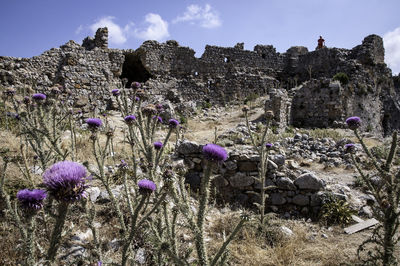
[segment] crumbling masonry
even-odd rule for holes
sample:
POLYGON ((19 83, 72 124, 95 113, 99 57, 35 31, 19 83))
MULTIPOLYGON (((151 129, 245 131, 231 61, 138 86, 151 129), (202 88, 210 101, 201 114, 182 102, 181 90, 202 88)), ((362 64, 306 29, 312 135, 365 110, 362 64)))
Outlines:
MULTIPOLYGON (((35 90, 44 92, 55 84, 61 84, 67 89, 73 89, 81 100, 87 98, 82 96, 97 94, 107 98, 111 89, 121 86, 121 78, 127 78, 129 82, 136 81, 142 82, 156 94, 175 102, 200 104, 206 102, 221 104, 233 101, 243 101, 246 97, 269 94, 270 98, 266 103, 266 108, 275 111, 277 124, 281 129, 288 125, 303 127, 327 127, 338 126, 348 116, 357 115, 363 118, 365 129, 377 133, 387 133, 400 128, 399 86, 398 77, 392 77, 391 71, 384 62, 384 51, 382 38, 376 35, 367 36, 361 44, 351 49, 325 48, 309 52, 307 48, 298 46, 289 48, 286 53, 278 53, 272 45, 256 45, 253 51, 245 50, 242 42, 232 47, 219 47, 207 45, 203 54, 199 59, 194 56, 195 52, 190 48, 181 46, 173 40, 162 43, 154 41, 145 41, 137 50, 108 49, 108 28, 100 28, 94 38, 87 37, 81 46, 72 40, 60 47, 51 49, 38 56, 27 58, 0 57, 0 84, 5 87, 16 87, 31 86, 35 90), (337 81, 333 81, 331 77, 340 72, 346 73, 351 81, 347 84, 341 84, 337 81)), ((85 102, 80 103, 84 108, 85 102)))

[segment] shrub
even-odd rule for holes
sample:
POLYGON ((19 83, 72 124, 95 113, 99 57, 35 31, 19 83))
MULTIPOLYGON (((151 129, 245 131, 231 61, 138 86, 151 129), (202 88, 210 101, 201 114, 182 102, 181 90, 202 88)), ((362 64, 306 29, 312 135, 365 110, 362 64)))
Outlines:
POLYGON ((344 85, 348 84, 349 80, 349 78, 347 74, 343 72, 340 72, 338 73, 333 76, 333 80, 337 80, 340 81, 341 84, 344 85))
POLYGON ((186 124, 188 119, 186 116, 181 113, 177 113, 178 116, 181 124, 186 124))
POLYGON ((202 103, 202 107, 203 109, 207 109, 211 108, 212 105, 211 102, 208 102, 206 101, 202 103))
POLYGON ((347 202, 343 200, 339 200, 331 196, 326 199, 323 203, 323 204, 321 208, 320 215, 321 221, 325 222, 328 225, 338 224, 341 225, 346 225, 352 220, 351 215, 355 214, 355 211, 350 208, 347 202))

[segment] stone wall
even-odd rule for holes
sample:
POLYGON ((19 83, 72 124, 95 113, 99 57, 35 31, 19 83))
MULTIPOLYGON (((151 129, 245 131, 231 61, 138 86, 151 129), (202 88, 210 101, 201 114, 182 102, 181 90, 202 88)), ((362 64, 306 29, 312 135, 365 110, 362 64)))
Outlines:
POLYGON ((92 50, 88 50, 73 41, 70 41, 59 48, 54 48, 45 52, 41 55, 30 58, 22 58, 0 57, 0 79, 2 84, 8 86, 32 85, 36 90, 45 91, 50 87, 57 83, 62 85, 68 89, 76 89, 88 92, 104 91, 119 85, 122 72, 122 67, 124 60, 124 56, 123 51, 115 49, 104 49, 96 48, 92 50))
MULTIPOLYGON (((285 161, 285 156, 275 152, 270 158, 265 186, 275 186, 275 189, 268 190, 268 198, 267 202, 268 208, 274 211, 290 211, 305 215, 313 215, 317 214, 322 203, 323 198, 328 192, 324 190, 325 186, 325 182, 309 171, 298 175, 289 170, 285 161)), ((260 191, 262 185, 254 180, 258 175, 259 156, 254 152, 250 146, 242 146, 229 151, 229 155, 228 160, 221 164, 218 168, 212 181, 215 190, 212 194, 216 196, 216 200, 220 203, 230 203, 237 204, 241 206, 254 207, 253 203, 260 202, 259 196, 251 192, 260 191)), ((184 141, 177 148, 178 156, 183 159, 189 170, 186 175, 186 181, 194 191, 199 188, 205 162, 201 153, 202 146, 194 142, 184 141)))
POLYGON ((351 49, 325 48, 309 52, 306 47, 298 46, 291 47, 284 53, 278 53, 272 45, 256 45, 253 51, 245 50, 243 42, 231 47, 206 46, 205 51, 200 58, 196 58, 194 50, 188 47, 183 47, 173 40, 162 43, 154 41, 146 41, 136 50, 108 49, 108 28, 99 28, 94 38, 87 37, 81 46, 72 41, 31 58, 0 57, 0 85, 17 87, 30 86, 36 91, 45 92, 50 87, 60 83, 64 88, 76 90, 76 95, 96 95, 102 98, 108 98, 110 90, 121 85, 121 78, 128 78, 128 86, 133 81, 143 82, 145 87, 151 88, 154 97, 171 99, 184 105, 221 104, 233 101, 242 102, 249 96, 266 95, 271 91, 270 100, 267 104, 278 114, 277 126, 281 129, 289 125, 319 127, 332 126, 334 121, 342 120, 347 116, 358 115, 366 119, 368 125, 373 126, 376 132, 387 133, 400 128, 400 122, 396 114, 400 114, 399 97, 399 90, 395 89, 391 72, 384 63, 384 51, 382 38, 376 35, 367 36, 361 44, 351 49), (340 71, 348 75, 351 82, 340 87, 329 86, 329 80, 340 71), (284 94, 282 88, 289 92, 284 94))
POLYGON ((287 91, 283 89, 271 89, 268 93, 268 98, 265 102, 265 111, 273 111, 274 115, 273 123, 272 125, 279 131, 283 131, 288 125, 292 125, 292 115, 291 111, 292 107, 292 99, 288 95, 287 91))
POLYGON ((163 44, 153 41, 147 41, 135 51, 135 56, 139 58, 146 70, 154 76, 153 80, 148 81, 162 94, 168 94, 169 90, 174 89, 178 91, 186 100, 195 100, 199 102, 206 101, 219 104, 239 99, 244 100, 249 94, 262 95, 266 93, 268 89, 272 87, 277 83, 275 69, 278 64, 282 64, 282 59, 272 46, 263 46, 259 45, 255 47, 255 51, 244 50, 242 45, 237 45, 234 47, 226 47, 206 46, 205 51, 201 58, 196 58, 193 50, 187 47, 180 47, 176 41, 168 41, 163 44), (167 85, 174 84, 174 88, 167 85))

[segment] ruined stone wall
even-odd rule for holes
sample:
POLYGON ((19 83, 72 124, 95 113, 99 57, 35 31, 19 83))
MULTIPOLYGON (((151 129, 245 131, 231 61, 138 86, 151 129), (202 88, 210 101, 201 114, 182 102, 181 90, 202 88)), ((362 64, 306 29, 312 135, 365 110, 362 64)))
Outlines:
POLYGON ((30 58, 22 58, 0 57, 0 81, 3 86, 17 86, 29 85, 33 90, 45 92, 47 89, 55 84, 61 84, 67 89, 74 89, 79 94, 87 95, 93 92, 101 93, 121 85, 120 77, 122 72, 122 67, 124 60, 124 54, 122 50, 104 48, 105 42, 96 42, 103 47, 96 47, 91 50, 87 49, 73 41, 70 41, 59 48, 54 48, 45 52, 41 55, 30 58))
POLYGON ((289 48, 286 53, 279 54, 272 45, 256 45, 253 51, 244 50, 244 43, 239 43, 233 47, 207 46, 201 58, 196 58, 191 48, 181 46, 173 40, 162 43, 154 41, 146 41, 136 50, 108 49, 108 28, 99 28, 94 38, 89 37, 84 40, 82 46, 71 41, 59 48, 54 48, 38 56, 27 58, 0 57, 0 85, 5 86, 31 86, 35 90, 43 91, 57 83, 67 88, 77 89, 77 94, 86 95, 104 94, 102 97, 109 97, 109 91, 121 85, 121 78, 128 78, 128 85, 133 81, 140 81, 147 87, 151 88, 154 95, 166 98, 172 93, 181 103, 200 104, 207 102, 211 104, 222 104, 232 101, 244 101, 246 97, 266 94, 273 89, 282 88, 289 90, 311 79, 320 80, 316 83, 310 82, 290 91, 286 100, 279 99, 278 95, 271 95, 272 107, 279 115, 278 127, 283 128, 288 125, 322 127, 331 126, 333 122, 342 119, 347 115, 355 115, 364 116, 369 125, 377 124, 375 128, 389 132, 400 127, 400 123, 396 114, 400 114, 399 91, 395 89, 391 72, 384 63, 384 51, 382 38, 376 35, 367 36, 360 45, 351 49, 325 48, 310 52, 306 47, 296 46, 289 48), (351 81, 342 92, 327 85, 319 85, 332 77, 339 72, 345 72, 351 81), (281 106, 287 110, 280 111, 281 106))
POLYGON ((286 79, 290 77, 297 77, 300 82, 308 80, 311 78, 319 78, 323 77, 330 78, 339 72, 343 72, 351 77, 365 71, 367 69, 384 63, 384 50, 382 38, 376 35, 370 35, 365 37, 361 45, 356 46, 352 49, 334 48, 330 48, 326 47, 309 52, 306 47, 292 47, 283 54, 284 58, 284 71, 281 76, 282 79, 286 79))
POLYGON ((207 46, 204 53, 201 58, 195 58, 193 49, 179 46, 175 41, 169 41, 163 44, 153 41, 148 41, 135 51, 135 54, 140 60, 148 72, 153 74, 153 79, 148 82, 156 87, 161 94, 168 94, 171 89, 177 90, 181 96, 187 100, 208 101, 212 103, 223 103, 239 99, 243 100, 248 96, 252 94, 257 95, 262 95, 266 93, 268 89, 272 87, 277 83, 275 78, 277 65, 282 63, 282 57, 275 50, 272 46, 256 46, 255 52, 244 50, 242 45, 227 48, 212 46, 207 46), (168 84, 174 84, 174 88, 169 87, 168 84))
POLYGON ((293 125, 299 127, 331 127, 339 124, 347 117, 356 115, 362 118, 364 129, 377 134, 388 134, 394 129, 388 125, 398 125, 398 119, 392 114, 398 114, 400 110, 396 104, 397 94, 393 90, 394 86, 390 71, 383 62, 384 52, 382 39, 376 35, 370 35, 365 38, 362 44, 351 49, 325 48, 307 53, 302 53, 291 63, 291 67, 286 66, 286 77, 296 77, 299 82, 306 82, 291 91, 293 98, 291 112, 293 125), (335 86, 330 79, 340 72, 345 73, 349 78, 349 83, 340 85, 338 82, 335 86))
POLYGON ((220 75, 224 75, 233 68, 238 69, 245 68, 251 70, 251 72, 267 75, 274 76, 276 70, 280 69, 282 65, 282 58, 272 46, 263 46, 259 45, 255 47, 254 51, 245 50, 240 47, 219 47, 207 45, 203 54, 200 60, 200 69, 206 73, 216 73, 220 75))
POLYGON ((277 130, 281 132, 285 130, 287 126, 292 124, 292 116, 291 111, 292 99, 288 95, 287 91, 283 89, 270 89, 268 92, 268 98, 265 102, 265 111, 273 111, 274 117, 272 124, 277 130))
POLYGON ((196 70, 197 62, 196 58, 194 57, 195 51, 191 48, 179 46, 176 41, 168 41, 164 44, 156 41, 145 41, 135 52, 135 54, 140 60, 146 69, 155 76, 165 76, 184 77, 190 75, 194 75, 196 70))
POLYGON ((321 80, 312 80, 297 89, 292 101, 292 117, 293 125, 297 127, 327 127, 332 126, 334 121, 342 121, 345 115, 343 106, 344 104, 342 89, 338 82, 330 83, 330 79, 325 79, 321 80))
POLYGON ((296 89, 292 100, 291 111, 291 117, 293 125, 297 127, 336 127, 344 126, 344 122, 347 117, 354 116, 358 116, 363 120, 362 129, 380 135, 383 131, 383 126, 382 122, 384 110, 383 104, 380 97, 381 91, 377 88, 356 82, 345 85, 341 85, 339 81, 333 81, 330 79, 322 78, 317 80, 313 79, 296 89), (372 112, 368 110, 381 110, 372 112))
MULTIPOLYGON (((322 203, 322 199, 325 194, 325 182, 312 173, 305 173, 298 175, 287 169, 285 162, 285 156, 281 154, 275 154, 270 157, 265 185, 277 187, 268 191, 267 207, 274 211, 281 210, 292 211, 306 215, 313 215, 317 214, 322 203)), ((229 159, 220 165, 212 181, 216 191, 212 192, 219 203, 231 203, 242 206, 250 207, 254 207, 253 203, 260 202, 259 195, 250 192, 259 191, 262 185, 254 180, 258 175, 259 155, 248 146, 242 146, 229 151, 229 159)), ((201 153, 202 146, 194 142, 186 141, 177 146, 178 157, 182 158, 184 163, 189 169, 186 175, 186 181, 194 191, 199 188, 203 172, 205 166, 205 162, 201 153)))

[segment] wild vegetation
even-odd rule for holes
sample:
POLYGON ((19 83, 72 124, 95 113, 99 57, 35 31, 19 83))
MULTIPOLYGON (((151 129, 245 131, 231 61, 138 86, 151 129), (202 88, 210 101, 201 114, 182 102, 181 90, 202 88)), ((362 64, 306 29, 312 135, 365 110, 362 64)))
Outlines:
MULTIPOLYGON (((4 89, 0 109, 3 114, 0 121, 2 138, 0 184, 1 201, 0 232, 3 240, 1 246, 5 255, 0 260, 2 265, 186 265, 329 265, 369 263, 388 265, 396 265, 399 218, 398 206, 400 197, 399 173, 396 164, 397 133, 393 134, 390 149, 369 149, 357 130, 361 120, 354 117, 347 121, 381 179, 378 186, 370 180, 374 174, 360 165, 354 145, 347 144, 346 149, 351 155, 363 183, 374 197, 374 216, 382 223, 374 229, 372 236, 366 231, 354 238, 343 235, 341 226, 349 223, 354 212, 345 201, 327 200, 321 211, 322 223, 313 223, 305 218, 297 220, 285 220, 272 213, 266 213, 268 186, 262 186, 258 193, 261 200, 254 210, 215 205, 211 193, 215 169, 229 157, 226 149, 213 142, 202 147, 203 159, 206 165, 197 194, 185 184, 186 165, 174 160, 175 146, 183 137, 180 121, 173 118, 166 120, 159 116, 164 107, 160 104, 152 102, 149 91, 135 81, 130 88, 121 87, 110 92, 119 109, 112 115, 94 105, 88 115, 72 107, 72 100, 62 87, 55 87, 49 92, 29 95, 24 91, 4 89), (96 201, 101 193, 102 203, 96 201), (74 239, 80 243, 74 245, 74 239)), ((293 127, 280 135, 269 132, 273 112, 262 113, 266 123, 252 131, 249 120, 252 110, 246 105, 243 110, 249 137, 248 141, 261 158, 256 180, 264 185, 269 161, 269 151, 275 142, 293 135, 293 127)), ((316 138, 324 137, 338 140, 343 137, 338 131, 323 129, 307 130, 309 136, 316 138)), ((214 142, 218 140, 217 129, 213 127, 214 142)), ((251 98, 252 106, 256 108, 256 98, 251 98)), ((303 134, 306 130, 295 130, 303 134)))

